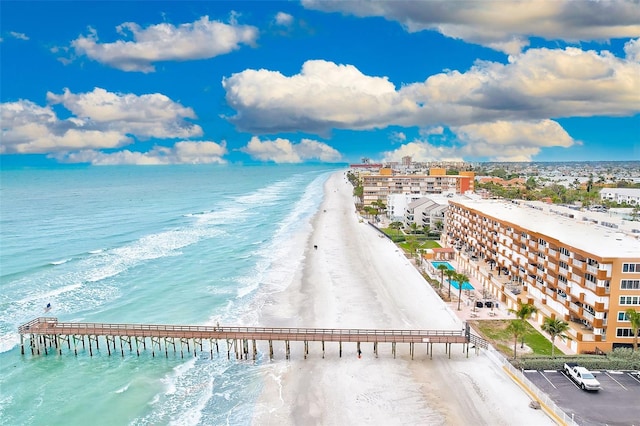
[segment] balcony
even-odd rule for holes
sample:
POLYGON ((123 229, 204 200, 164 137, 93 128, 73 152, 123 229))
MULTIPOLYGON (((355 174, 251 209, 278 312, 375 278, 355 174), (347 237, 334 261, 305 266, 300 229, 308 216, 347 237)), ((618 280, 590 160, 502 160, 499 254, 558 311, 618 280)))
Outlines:
POLYGON ((578 268, 583 268, 584 264, 585 266, 584 262, 583 262, 579 260, 574 258, 571 263, 572 263, 572 265, 578 268))
POLYGON ((597 275, 598 271, 598 268, 594 266, 589 265, 588 264, 586 268, 587 272, 588 272, 594 275, 597 275))
POLYGON ((569 262, 569 256, 568 256, 564 254, 560 254, 560 260, 564 261, 565 262, 569 262))
POLYGON ((557 257, 558 253, 557 251, 550 248, 548 248, 547 251, 548 256, 553 257, 557 257))

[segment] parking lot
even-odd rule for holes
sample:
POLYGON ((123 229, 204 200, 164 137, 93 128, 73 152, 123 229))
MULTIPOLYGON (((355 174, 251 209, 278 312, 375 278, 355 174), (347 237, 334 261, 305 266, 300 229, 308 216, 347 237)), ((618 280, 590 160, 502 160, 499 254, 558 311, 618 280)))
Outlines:
POLYGON ((601 385, 601 390, 596 392, 583 391, 568 377, 560 370, 548 370, 542 371, 528 370, 524 372, 525 376, 541 390, 545 392, 567 415, 573 415, 576 423, 583 426, 610 425, 640 426, 640 378, 627 372, 603 371, 592 371, 601 385))

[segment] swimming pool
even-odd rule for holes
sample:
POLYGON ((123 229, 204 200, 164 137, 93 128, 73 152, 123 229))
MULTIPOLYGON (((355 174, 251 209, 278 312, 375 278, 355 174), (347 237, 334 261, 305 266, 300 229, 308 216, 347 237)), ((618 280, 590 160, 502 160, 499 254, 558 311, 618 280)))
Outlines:
MULTIPOLYGON (((462 285, 462 290, 472 290, 475 288, 468 282, 464 282, 462 285)), ((452 280, 451 283, 452 286, 457 290, 459 290, 459 283, 456 281, 452 280)))
MULTIPOLYGON (((438 262, 434 261, 430 263, 434 266, 433 267, 437 269, 440 264, 444 265, 450 270, 455 270, 453 266, 448 262, 438 262)), ((474 287, 468 282, 464 282, 462 285, 462 289, 465 290, 474 290, 474 287)), ((460 290, 460 285, 457 281, 451 280, 451 284, 456 290, 460 290)))
POLYGON ((444 265, 450 270, 454 270, 454 267, 448 262, 441 262, 433 261, 430 263, 434 266, 433 267, 437 269, 440 264, 444 265))

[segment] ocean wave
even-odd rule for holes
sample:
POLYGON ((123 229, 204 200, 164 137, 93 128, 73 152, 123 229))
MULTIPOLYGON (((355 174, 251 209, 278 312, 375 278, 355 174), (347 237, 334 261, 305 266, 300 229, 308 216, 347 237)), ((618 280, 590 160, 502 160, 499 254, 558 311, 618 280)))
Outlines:
POLYGON ((118 389, 112 393, 119 394, 126 392, 129 388, 131 384, 131 381, 124 386, 122 388, 118 389))
POLYGON ((66 258, 68 259, 57 260, 59 261, 54 261, 50 262, 50 265, 54 265, 55 266, 64 264, 72 260, 72 258, 66 258))

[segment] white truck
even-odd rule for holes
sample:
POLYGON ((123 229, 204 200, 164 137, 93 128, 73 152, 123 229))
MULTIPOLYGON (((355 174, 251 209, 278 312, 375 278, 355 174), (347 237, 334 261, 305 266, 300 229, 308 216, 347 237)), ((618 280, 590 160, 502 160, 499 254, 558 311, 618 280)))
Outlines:
POLYGON ((587 368, 580 366, 576 363, 564 363, 564 370, 565 374, 579 386, 582 390, 596 391, 600 390, 601 387, 599 382, 591 372, 587 368))

